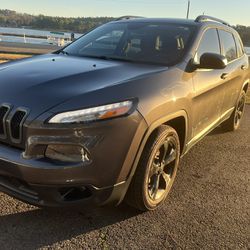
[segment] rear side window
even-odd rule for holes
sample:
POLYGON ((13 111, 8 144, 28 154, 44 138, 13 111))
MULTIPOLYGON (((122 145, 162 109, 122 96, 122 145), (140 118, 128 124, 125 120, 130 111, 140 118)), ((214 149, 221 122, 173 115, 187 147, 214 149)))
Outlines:
POLYGON ((237 57, 237 51, 234 37, 232 33, 222 30, 220 30, 219 33, 221 42, 223 49, 223 54, 228 60, 228 62, 235 60, 237 57))
POLYGON ((238 57, 240 57, 244 55, 244 50, 241 40, 240 42, 240 38, 237 36, 235 36, 235 40, 236 44, 238 57))
POLYGON ((204 34, 202 38, 199 46, 197 51, 196 60, 198 64, 200 61, 200 57, 205 53, 211 53, 220 54, 220 47, 218 33, 216 29, 208 29, 204 34))

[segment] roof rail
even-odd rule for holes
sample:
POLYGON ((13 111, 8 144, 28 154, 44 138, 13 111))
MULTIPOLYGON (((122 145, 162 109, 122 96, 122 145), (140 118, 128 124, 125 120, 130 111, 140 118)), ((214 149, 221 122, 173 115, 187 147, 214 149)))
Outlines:
POLYGON ((231 26, 229 23, 223 20, 213 17, 205 15, 202 15, 198 16, 195 20, 195 22, 205 22, 209 21, 216 22, 229 26, 231 26))
POLYGON ((143 18, 140 16, 133 16, 127 15, 129 16, 123 16, 116 19, 115 21, 126 20, 138 18, 143 18))

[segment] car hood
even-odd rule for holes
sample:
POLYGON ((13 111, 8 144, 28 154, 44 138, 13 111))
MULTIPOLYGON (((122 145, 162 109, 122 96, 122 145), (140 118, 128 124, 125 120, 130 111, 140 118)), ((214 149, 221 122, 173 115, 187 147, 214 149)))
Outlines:
POLYGON ((123 84, 134 79, 138 79, 167 69, 165 67, 122 62, 120 61, 109 61, 98 59, 83 58, 64 55, 52 55, 39 56, 15 62, 4 64, 0 67, 0 104, 5 103, 10 104, 16 108, 23 107, 30 109, 30 114, 34 117, 74 97, 101 89, 109 87, 113 85, 123 84))

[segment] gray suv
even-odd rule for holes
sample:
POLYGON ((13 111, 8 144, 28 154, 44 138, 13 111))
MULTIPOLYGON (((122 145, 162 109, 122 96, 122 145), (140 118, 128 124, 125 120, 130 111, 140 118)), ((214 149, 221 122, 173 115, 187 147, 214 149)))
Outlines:
POLYGON ((63 49, 54 53, 0 65, 0 190, 25 202, 39 206, 79 206, 86 207, 95 205, 118 204, 125 199, 127 203, 141 210, 153 210, 163 203, 173 185, 180 159, 193 146, 213 129, 220 125, 227 131, 233 131, 239 128, 242 119, 248 85, 248 58, 245 53, 238 33, 224 21, 209 16, 200 16, 195 20, 169 19, 155 19, 124 17, 94 29, 63 49))

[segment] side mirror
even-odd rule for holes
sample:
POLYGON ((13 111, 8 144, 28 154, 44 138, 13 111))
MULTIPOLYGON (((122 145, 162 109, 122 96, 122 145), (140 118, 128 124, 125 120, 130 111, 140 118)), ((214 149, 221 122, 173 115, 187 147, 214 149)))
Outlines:
POLYGON ((200 59, 200 64, 196 66, 198 67, 196 68, 209 69, 223 69, 227 67, 228 63, 228 61, 226 57, 222 55, 218 54, 210 53, 206 53, 202 55, 200 59))

